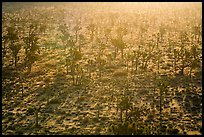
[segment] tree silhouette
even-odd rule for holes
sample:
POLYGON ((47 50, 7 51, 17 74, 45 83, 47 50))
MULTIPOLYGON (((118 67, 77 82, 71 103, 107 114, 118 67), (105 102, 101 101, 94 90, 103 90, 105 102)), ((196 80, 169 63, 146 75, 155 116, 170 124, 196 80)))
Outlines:
POLYGON ((67 73, 68 75, 68 65, 70 68, 70 73, 72 77, 73 83, 73 85, 77 84, 76 78, 78 77, 78 72, 82 70, 78 68, 80 67, 79 66, 78 62, 82 59, 82 55, 81 52, 79 52, 76 48, 72 48, 69 50, 69 54, 66 59, 66 64, 67 68, 66 66, 67 73))
POLYGON ((15 69, 17 67, 17 63, 19 59, 18 54, 22 46, 22 43, 20 43, 20 39, 18 35, 18 30, 13 26, 9 26, 7 29, 7 35, 4 37, 5 41, 9 43, 9 49, 11 49, 14 60, 15 69))
POLYGON ((73 30, 75 33, 75 40, 76 38, 75 43, 77 43, 78 39, 78 34, 79 30, 83 29, 79 26, 79 23, 77 23, 77 24, 73 29, 73 30))
POLYGON ((25 44, 26 44, 24 48, 25 48, 25 53, 26 55, 25 60, 25 64, 28 68, 28 75, 31 71, 32 65, 36 60, 37 62, 38 57, 38 53, 36 53, 40 50, 39 47, 39 43, 38 41, 40 38, 38 34, 40 33, 39 30, 39 25, 37 21, 32 21, 34 22, 30 25, 29 26, 29 30, 28 35, 23 38, 25 44))
POLYGON ((126 42, 125 44, 124 41, 121 39, 111 39, 112 46, 113 44, 115 48, 115 59, 117 54, 118 54, 118 48, 121 52, 121 58, 123 59, 124 52, 123 54, 123 52, 126 46, 126 42))

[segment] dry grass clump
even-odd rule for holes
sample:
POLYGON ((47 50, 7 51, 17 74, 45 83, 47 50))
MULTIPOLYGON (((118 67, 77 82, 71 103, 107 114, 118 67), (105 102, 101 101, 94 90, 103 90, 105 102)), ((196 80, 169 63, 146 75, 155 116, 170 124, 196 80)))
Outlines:
POLYGON ((128 76, 128 72, 127 74, 126 70, 120 71, 122 70, 114 72, 112 76, 115 78, 120 77, 124 77, 128 76))

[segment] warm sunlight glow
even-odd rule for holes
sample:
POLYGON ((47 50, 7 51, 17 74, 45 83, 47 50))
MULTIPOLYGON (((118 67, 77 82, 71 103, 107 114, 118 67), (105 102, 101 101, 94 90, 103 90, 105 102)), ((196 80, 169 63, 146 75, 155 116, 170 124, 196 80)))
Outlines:
POLYGON ((2 135, 8 135, 202 135, 202 2, 197 2, 2 2, 2 135))

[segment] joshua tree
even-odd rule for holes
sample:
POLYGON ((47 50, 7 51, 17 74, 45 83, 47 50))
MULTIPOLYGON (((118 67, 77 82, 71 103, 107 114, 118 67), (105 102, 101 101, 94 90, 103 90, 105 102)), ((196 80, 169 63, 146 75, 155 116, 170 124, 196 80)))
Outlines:
POLYGON ((82 85, 82 81, 84 74, 83 75, 84 72, 82 66, 79 64, 77 64, 76 69, 76 85, 82 85))
POLYGON ((131 108, 132 104, 130 99, 126 94, 125 96, 121 96, 120 102, 118 104, 120 111, 120 121, 123 122, 123 118, 122 114, 123 116, 123 111, 125 111, 125 117, 127 118, 125 118, 127 121, 128 115, 127 113, 130 108, 131 108))
POLYGON ((20 41, 18 34, 18 30, 15 30, 17 29, 13 26, 9 26, 7 29, 7 34, 4 38, 7 43, 9 43, 9 48, 11 49, 14 60, 15 69, 17 67, 17 63, 19 58, 18 55, 19 52, 22 46, 22 42, 21 44, 20 41))
POLYGON ((103 68, 104 68, 106 62, 107 61, 99 56, 96 58, 96 62, 98 63, 99 75, 99 77, 101 77, 103 68))
POLYGON ((38 120, 39 122, 38 117, 38 113, 40 112, 41 106, 36 106, 35 109, 35 126, 38 127, 39 125, 38 120))
POLYGON ((167 87, 168 89, 169 82, 166 76, 159 76, 162 78, 156 79, 156 84, 159 89, 160 93, 160 128, 162 128, 162 109, 163 95, 164 92, 167 92, 167 87))
MULTIPOLYGON (((143 51, 141 55, 142 59, 141 57, 142 63, 142 67, 143 71, 146 71, 148 64, 148 63, 150 60, 152 56, 150 52, 148 52, 144 51, 144 53, 143 51)), ((158 58, 157 57, 157 59, 158 59, 158 58)), ((158 62, 159 62, 159 61, 158 60, 158 62)))
POLYGON ((24 90, 24 86, 25 78, 21 76, 19 76, 18 80, 19 78, 19 83, 17 85, 17 89, 20 90, 21 90, 21 96, 23 101, 24 90))
POLYGON ((102 108, 103 107, 98 104, 100 103, 97 103, 95 107, 97 110, 97 119, 101 118, 100 117, 100 111, 102 108))
POLYGON ((162 54, 161 50, 160 49, 157 53, 156 58, 157 62, 157 66, 158 74, 160 73, 160 65, 162 54))
POLYGON ((159 48, 160 38, 160 33, 157 33, 156 36, 156 48, 158 49, 159 48))
POLYGON ((79 34, 79 49, 78 49, 80 53, 81 51, 81 46, 85 45, 87 43, 83 34, 79 34))
POLYGON ((134 74, 137 72, 139 64, 139 60, 141 55, 141 52, 139 51, 135 51, 134 49, 132 56, 132 72, 134 72, 134 74))
POLYGON ((177 69, 177 62, 179 55, 179 51, 176 49, 173 50, 174 62, 174 66, 173 64, 174 68, 174 72, 176 73, 177 69))
POLYGON ((105 27, 104 32, 106 39, 106 43, 104 44, 107 44, 109 37, 110 39, 110 34, 112 30, 110 28, 106 28, 105 27))
POLYGON ((3 67, 5 63, 4 58, 6 57, 7 53, 7 46, 6 46, 8 42, 8 41, 5 35, 3 34, 6 34, 2 32, 2 47, 3 45, 2 50, 2 65, 3 67))
POLYGON ((91 43, 92 42, 94 38, 94 35, 96 28, 95 24, 92 23, 88 25, 87 28, 91 33, 90 38, 91 43))
POLYGON ((40 27, 37 21, 33 21, 33 22, 29 27, 29 31, 28 36, 25 36, 24 39, 23 39, 26 45, 25 48, 25 55, 26 53, 25 62, 27 67, 28 65, 28 73, 32 72, 31 71, 32 64, 36 61, 37 61, 38 57, 38 55, 37 51, 41 50, 39 48, 39 43, 38 41, 40 38, 38 34, 40 33, 39 31, 39 27, 40 27))
POLYGON ((185 55, 185 49, 183 48, 182 47, 179 53, 179 57, 181 61, 180 71, 181 69, 180 74, 183 75, 184 75, 184 68, 186 67, 185 64, 185 59, 184 61, 185 55))
POLYGON ((82 29, 79 24, 78 22, 77 24, 73 29, 75 33, 75 37, 76 37, 75 43, 77 43, 78 39, 78 31, 82 29))
POLYGON ((190 50, 185 48, 184 45, 178 52, 179 57, 178 60, 180 63, 179 65, 178 63, 180 70, 180 74, 183 75, 184 75, 184 70, 186 67, 190 67, 190 71, 189 76, 191 77, 192 70, 199 67, 200 66, 199 61, 200 63, 199 58, 199 53, 197 51, 196 46, 192 46, 190 50))
POLYGON ((195 41, 197 38, 197 43, 199 43, 199 42, 202 37, 202 28, 201 24, 196 24, 198 25, 194 25, 192 28, 192 32, 194 36, 195 41))
POLYGON ((192 70, 198 68, 200 68, 201 64, 200 66, 200 61, 199 56, 198 47, 194 45, 193 45, 190 50, 191 51, 187 51, 186 54, 186 61, 190 62, 189 63, 190 71, 189 75, 191 78, 192 72, 192 70))
POLYGON ((125 35, 127 35, 128 31, 126 27, 120 27, 122 26, 118 27, 116 31, 117 33, 117 38, 122 40, 125 35))
POLYGON ((93 44, 94 40, 94 36, 96 33, 96 25, 93 23, 92 23, 88 25, 87 28, 91 33, 90 34, 90 41, 92 44, 92 51, 93 53, 94 45, 93 44))
POLYGON ((73 81, 73 85, 75 85, 77 81, 75 80, 75 76, 78 80, 78 72, 83 73, 82 68, 80 68, 78 63, 82 58, 82 56, 81 51, 80 53, 77 49, 73 48, 72 50, 72 47, 69 51, 70 55, 66 58, 66 65, 67 75, 68 73, 68 66, 69 66, 71 71, 70 73, 72 77, 73 81))
POLYGON ((117 54, 118 54, 118 48, 121 52, 121 57, 123 60, 123 52, 126 46, 126 42, 125 44, 124 41, 121 39, 111 39, 111 43, 114 45, 115 49, 115 59, 117 54))
POLYGON ((128 74, 129 71, 129 62, 133 60, 132 59, 131 53, 127 53, 126 55, 125 53, 125 59, 127 71, 128 74))
POLYGON ((61 33, 61 34, 60 38, 62 42, 64 47, 64 51, 66 52, 67 47, 70 47, 71 48, 75 46, 75 43, 73 39, 73 35, 72 37, 69 32, 69 26, 68 28, 67 24, 62 24, 64 25, 60 25, 58 29, 61 33))
POLYGON ((102 40, 97 37, 96 39, 96 43, 97 41, 99 51, 98 52, 99 57, 101 58, 101 56, 102 56, 105 49, 105 44, 102 40))
POLYGON ((125 42, 124 44, 124 41, 121 40, 120 42, 119 40, 118 47, 120 49, 121 53, 121 57, 123 60, 124 53, 125 52, 123 52, 126 46, 127 46, 125 42))
POLYGON ((89 76, 90 79, 92 77, 91 74, 92 71, 94 66, 94 60, 90 59, 89 59, 87 63, 87 67, 89 76))
POLYGON ((66 59, 66 65, 65 63, 66 69, 66 73, 68 76, 69 72, 69 67, 71 59, 69 55, 66 59))
POLYGON ((163 23, 159 26, 159 30, 160 40, 163 40, 163 38, 166 32, 166 28, 164 24, 163 23))
POLYGON ((114 59, 115 59, 118 53, 118 46, 117 48, 118 43, 116 39, 111 39, 111 42, 115 49, 114 55, 114 59))
POLYGON ((184 31, 180 31, 179 35, 180 33, 179 37, 180 36, 181 47, 183 47, 185 43, 186 44, 188 42, 189 42, 188 34, 187 31, 183 30, 184 31))

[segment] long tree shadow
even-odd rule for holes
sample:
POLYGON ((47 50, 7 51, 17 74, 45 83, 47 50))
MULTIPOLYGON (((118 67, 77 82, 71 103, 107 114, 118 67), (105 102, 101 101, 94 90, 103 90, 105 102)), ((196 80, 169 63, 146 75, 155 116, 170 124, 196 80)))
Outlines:
POLYGON ((197 92, 193 89, 187 89, 185 94, 186 94, 186 97, 183 104, 183 108, 188 112, 192 114, 197 115, 200 113, 201 113, 202 109, 202 94, 195 93, 197 92))
MULTIPOLYGON (((29 134, 34 133, 32 132, 37 132, 37 129, 43 128, 47 121, 49 121, 52 116, 55 115, 61 114, 65 114, 67 113, 59 109, 60 105, 67 102, 66 101, 66 100, 69 90, 70 89, 66 90, 66 86, 68 85, 68 80, 66 76, 66 75, 58 73, 54 76, 53 81, 51 80, 43 85, 45 86, 40 86, 34 91, 32 91, 32 97, 29 99, 24 100, 25 104, 29 105, 26 110, 25 115, 23 121, 27 121, 25 125, 23 126, 18 126, 19 128, 16 127, 14 130, 20 134, 23 130, 24 131, 29 134), (41 107, 38 111, 39 126, 35 126, 36 112, 38 107, 41 107), (31 103, 26 103, 29 102, 31 103)), ((18 122, 22 122, 22 119, 21 121, 18 122)), ((45 129, 48 132, 47 130, 45 129)))
POLYGON ((187 87, 191 84, 195 85, 196 86, 201 87, 202 86, 202 82, 201 81, 202 81, 200 78, 200 81, 195 77, 190 78, 189 76, 183 75, 177 75, 175 76, 170 78, 170 86, 175 87, 180 87, 178 86, 187 87))
POLYGON ((174 88, 176 88, 175 93, 175 98, 181 105, 185 111, 193 115, 198 115, 202 110, 202 93, 197 91, 200 87, 201 89, 201 85, 192 79, 190 79, 187 77, 176 77, 171 81, 175 81, 171 83, 174 88), (178 89, 181 88, 181 90, 178 89))
POLYGON ((60 104, 64 103, 65 99, 66 101, 67 94, 65 93, 68 93, 66 89, 68 88, 66 88, 68 84, 68 80, 65 74, 57 73, 59 74, 56 74, 51 83, 46 85, 43 90, 42 89, 45 98, 44 99, 45 103, 46 101, 44 108, 45 112, 54 112, 60 105, 60 104))
POLYGON ((175 98, 178 102, 182 104, 183 109, 189 113, 197 115, 198 114, 199 114, 202 109, 202 93, 197 92, 197 89, 200 88, 201 88, 201 81, 200 81, 195 77, 190 78, 189 76, 180 75, 176 75, 175 77, 170 78, 170 86, 177 89, 176 91, 175 89, 175 98), (178 88, 183 88, 182 91, 179 91, 178 88))

